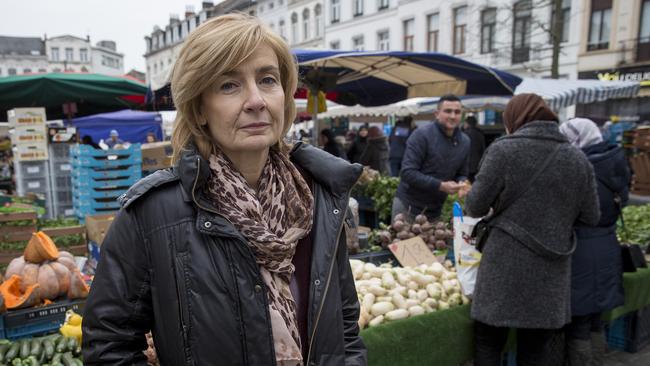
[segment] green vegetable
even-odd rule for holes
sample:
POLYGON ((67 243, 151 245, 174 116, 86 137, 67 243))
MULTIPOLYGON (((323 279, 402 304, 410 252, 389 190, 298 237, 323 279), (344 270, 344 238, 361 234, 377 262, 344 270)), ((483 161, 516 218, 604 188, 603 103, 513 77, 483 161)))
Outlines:
POLYGON ((20 342, 20 357, 21 359, 25 359, 29 357, 30 353, 30 341, 26 339, 20 342))
POLYGON ((5 355, 10 347, 12 345, 9 343, 5 343, 0 345, 0 363, 3 363, 5 359, 5 355))
POLYGON ((14 342, 16 343, 12 343, 10 347, 5 356, 5 361, 11 361, 17 357, 20 351, 20 343, 18 342, 14 342))
POLYGON ((47 359, 49 360, 53 357, 55 352, 54 345, 51 339, 45 339, 43 342, 44 353, 47 359))
POLYGON ((12 362, 12 366, 23 366, 22 360, 19 358, 14 358, 12 362))
POLYGON ((67 341, 65 337, 62 337, 57 341, 55 349, 57 353, 62 353, 66 351, 67 347, 67 341))
MULTIPOLYGON (((40 366, 41 364, 37 359, 35 356, 29 356, 27 360, 28 361, 30 362, 29 365, 34 366, 40 366)), ((25 364, 23 361, 23 365, 25 364)))
POLYGON ((379 176, 365 184, 358 184, 354 186, 352 195, 356 197, 361 196, 365 196, 370 198, 374 201, 374 206, 380 220, 386 222, 390 222, 392 204, 399 182, 399 178, 379 175, 379 176))
POLYGON ((70 337, 68 338, 67 339, 67 350, 71 352, 75 351, 77 349, 78 345, 77 339, 74 337, 70 337))
POLYGON ((645 246, 650 243, 650 204, 638 206, 628 206, 623 209, 624 227, 619 219, 617 233, 620 242, 625 243, 639 244, 645 246))
POLYGON ((43 340, 39 338, 33 338, 31 342, 31 346, 30 355, 38 357, 40 356, 43 350, 42 347, 42 342, 43 340))
POLYGON ((67 352, 63 354, 62 358, 62 362, 64 365, 65 366, 76 366, 76 363, 74 362, 74 358, 72 354, 69 352, 67 352))

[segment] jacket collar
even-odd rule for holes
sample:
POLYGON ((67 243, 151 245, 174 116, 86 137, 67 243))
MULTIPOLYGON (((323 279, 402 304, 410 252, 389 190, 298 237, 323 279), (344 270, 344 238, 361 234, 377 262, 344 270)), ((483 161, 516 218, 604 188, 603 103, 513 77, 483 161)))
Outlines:
POLYGON ((617 154, 620 149, 617 145, 609 144, 608 140, 599 143, 585 147, 582 150, 587 156, 589 160, 593 163, 597 163, 610 158, 617 154))
POLYGON ((544 140, 551 140, 559 142, 569 142, 566 138, 559 130, 559 125, 554 121, 534 121, 525 124, 514 133, 500 138, 498 139, 509 139, 524 138, 544 140))
MULTIPOLYGON (((312 146, 299 142, 291 149, 290 158, 295 164, 310 174, 314 180, 336 196, 341 197, 345 196, 359 178, 363 169, 360 164, 351 164, 324 151, 312 146)), ((193 143, 182 152, 176 169, 188 198, 192 200, 192 192, 204 186, 211 176, 210 164, 198 152, 193 143)))
POLYGON ((454 141, 458 140, 459 134, 461 132, 459 126, 455 127, 452 136, 448 136, 446 130, 442 124, 437 120, 435 120, 435 124, 444 138, 454 141))

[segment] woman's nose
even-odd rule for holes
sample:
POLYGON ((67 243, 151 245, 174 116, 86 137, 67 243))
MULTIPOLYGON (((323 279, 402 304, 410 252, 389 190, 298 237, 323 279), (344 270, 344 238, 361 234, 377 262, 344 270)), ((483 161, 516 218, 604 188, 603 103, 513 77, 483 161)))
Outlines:
POLYGON ((245 106, 245 110, 255 111, 259 111, 265 109, 266 103, 262 95, 261 91, 257 85, 255 85, 248 88, 248 92, 246 97, 245 106))

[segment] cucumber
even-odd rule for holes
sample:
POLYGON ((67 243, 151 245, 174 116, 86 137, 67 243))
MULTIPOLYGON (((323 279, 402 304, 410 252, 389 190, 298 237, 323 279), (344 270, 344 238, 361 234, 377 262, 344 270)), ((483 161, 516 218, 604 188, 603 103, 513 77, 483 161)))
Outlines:
POLYGON ((16 343, 12 343, 11 347, 10 347, 5 356, 5 361, 10 362, 18 356, 20 349, 20 343, 18 342, 14 342, 16 343))
POLYGON ((36 357, 32 355, 33 356, 29 356, 27 360, 28 361, 30 362, 30 366, 40 366, 41 364, 36 357))
POLYGON ((65 337, 61 337, 57 342, 55 348, 56 352, 59 353, 63 353, 66 351, 67 347, 67 345, 65 337))
POLYGON ((60 363, 61 363, 62 354, 61 353, 57 353, 53 356, 51 364, 60 363))
POLYGON ((5 355, 9 349, 11 345, 10 343, 2 343, 4 344, 0 344, 0 364, 4 363, 5 357, 5 355))
POLYGON ((62 358, 62 362, 64 366, 76 366, 76 363, 74 362, 74 358, 70 352, 67 352, 63 354, 62 358))
POLYGON ((19 358, 14 358, 12 362, 12 366, 24 366, 21 359, 19 358))
POLYGON ((37 357, 39 357, 42 352, 42 339, 37 338, 33 338, 31 342, 31 346, 30 355, 37 357))
POLYGON ((55 351, 54 344, 51 339, 44 339, 43 344, 44 352, 46 359, 51 360, 54 355, 55 351))
POLYGON ((21 359, 25 359, 29 357, 30 353, 30 341, 26 339, 20 342, 20 357, 21 359))
POLYGON ((76 338, 74 337, 69 337, 67 340, 67 351, 72 352, 74 352, 78 346, 78 343, 76 338))

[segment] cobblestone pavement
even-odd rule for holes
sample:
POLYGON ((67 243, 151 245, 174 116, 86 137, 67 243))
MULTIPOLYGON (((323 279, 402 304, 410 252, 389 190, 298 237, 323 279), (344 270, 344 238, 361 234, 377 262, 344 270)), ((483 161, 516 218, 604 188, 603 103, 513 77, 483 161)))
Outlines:
POLYGON ((617 351, 606 354, 604 366, 650 366, 650 346, 647 346, 639 352, 635 353, 631 353, 619 352, 617 351))

